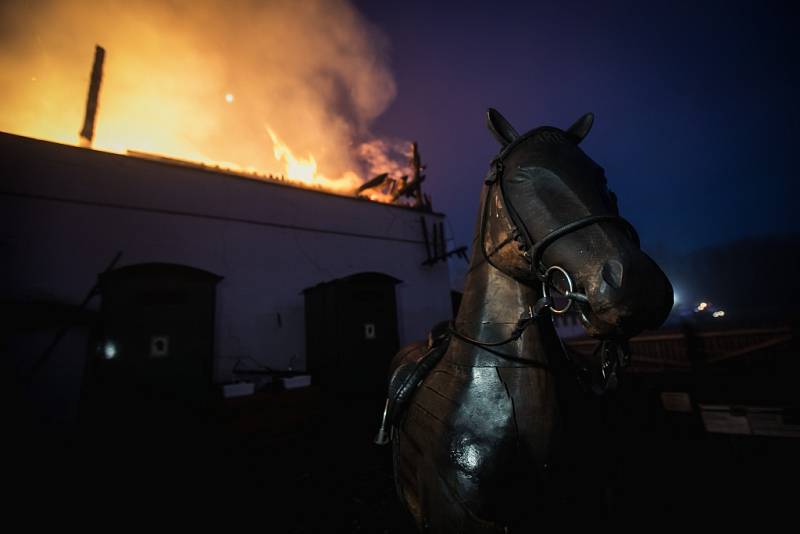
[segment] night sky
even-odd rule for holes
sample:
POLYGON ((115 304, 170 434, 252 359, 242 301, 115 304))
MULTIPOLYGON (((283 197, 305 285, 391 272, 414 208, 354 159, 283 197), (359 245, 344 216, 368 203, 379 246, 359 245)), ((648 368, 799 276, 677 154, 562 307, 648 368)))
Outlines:
POLYGON ((432 197, 435 210, 447 213, 456 245, 470 244, 483 176, 498 146, 485 127, 485 108, 497 107, 521 133, 542 124, 565 128, 586 111, 595 112, 595 126, 583 145, 585 152, 606 169, 610 187, 619 195, 621 212, 640 230, 644 250, 675 255, 740 238, 799 231, 800 225, 793 209, 798 192, 795 152, 800 124, 797 21, 789 3, 685 2, 488 2, 478 5, 460 2, 358 2, 357 6, 390 40, 390 63, 398 84, 398 97, 374 126, 379 134, 417 140, 428 168, 425 189, 432 197))

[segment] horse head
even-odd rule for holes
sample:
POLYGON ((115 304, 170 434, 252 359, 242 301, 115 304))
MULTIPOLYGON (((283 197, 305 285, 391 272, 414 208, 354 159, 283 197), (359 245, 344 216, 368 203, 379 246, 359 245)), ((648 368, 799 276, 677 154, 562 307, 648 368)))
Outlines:
POLYGON ((660 327, 673 306, 673 289, 667 277, 654 261, 640 249, 637 233, 633 226, 619 215, 616 196, 609 190, 604 170, 582 151, 580 144, 592 127, 593 114, 586 114, 566 130, 548 126, 538 127, 521 136, 499 112, 491 108, 488 112, 488 127, 503 147, 493 161, 487 182, 477 233, 487 262, 523 283, 542 285, 546 295, 552 287, 559 287, 577 308, 582 323, 591 336, 607 338, 630 338, 645 329, 660 327))

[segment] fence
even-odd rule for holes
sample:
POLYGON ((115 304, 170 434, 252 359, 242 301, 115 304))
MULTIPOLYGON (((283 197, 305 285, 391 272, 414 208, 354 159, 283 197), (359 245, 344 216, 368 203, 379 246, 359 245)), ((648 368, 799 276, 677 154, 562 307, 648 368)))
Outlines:
MULTIPOLYGON (((688 330, 676 332, 652 333, 638 336, 630 339, 631 357, 631 365, 627 372, 689 371, 695 363, 716 364, 754 356, 768 349, 795 350, 797 337, 791 328, 766 328, 764 329, 741 329, 722 331, 695 332, 688 330)), ((590 356, 598 341, 591 339, 580 339, 565 342, 568 348, 586 357, 590 356)))

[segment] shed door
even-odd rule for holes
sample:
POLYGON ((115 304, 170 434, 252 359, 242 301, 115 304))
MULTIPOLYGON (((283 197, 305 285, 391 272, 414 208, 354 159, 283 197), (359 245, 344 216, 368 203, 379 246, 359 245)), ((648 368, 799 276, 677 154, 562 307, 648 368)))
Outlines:
POLYGON ((341 391, 362 392, 379 392, 385 390, 389 363, 398 349, 398 336, 395 285, 400 281, 382 273, 361 273, 321 284, 305 290, 306 302, 307 365, 317 384, 341 391))
POLYGON ((119 415, 148 417, 200 411, 211 387, 214 329, 215 287, 221 278, 208 272, 180 265, 154 263, 129 266, 102 275, 100 281, 102 300, 102 325, 91 354, 90 364, 85 382, 85 395, 96 408, 103 406, 119 415))

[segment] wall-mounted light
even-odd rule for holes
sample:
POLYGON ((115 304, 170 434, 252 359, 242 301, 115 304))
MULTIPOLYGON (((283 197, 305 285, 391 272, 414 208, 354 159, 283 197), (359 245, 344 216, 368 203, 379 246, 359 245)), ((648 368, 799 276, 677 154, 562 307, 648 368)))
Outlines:
POLYGON ((111 341, 106 341, 103 347, 103 355, 105 359, 109 360, 114 359, 118 355, 118 351, 116 345, 111 341))

